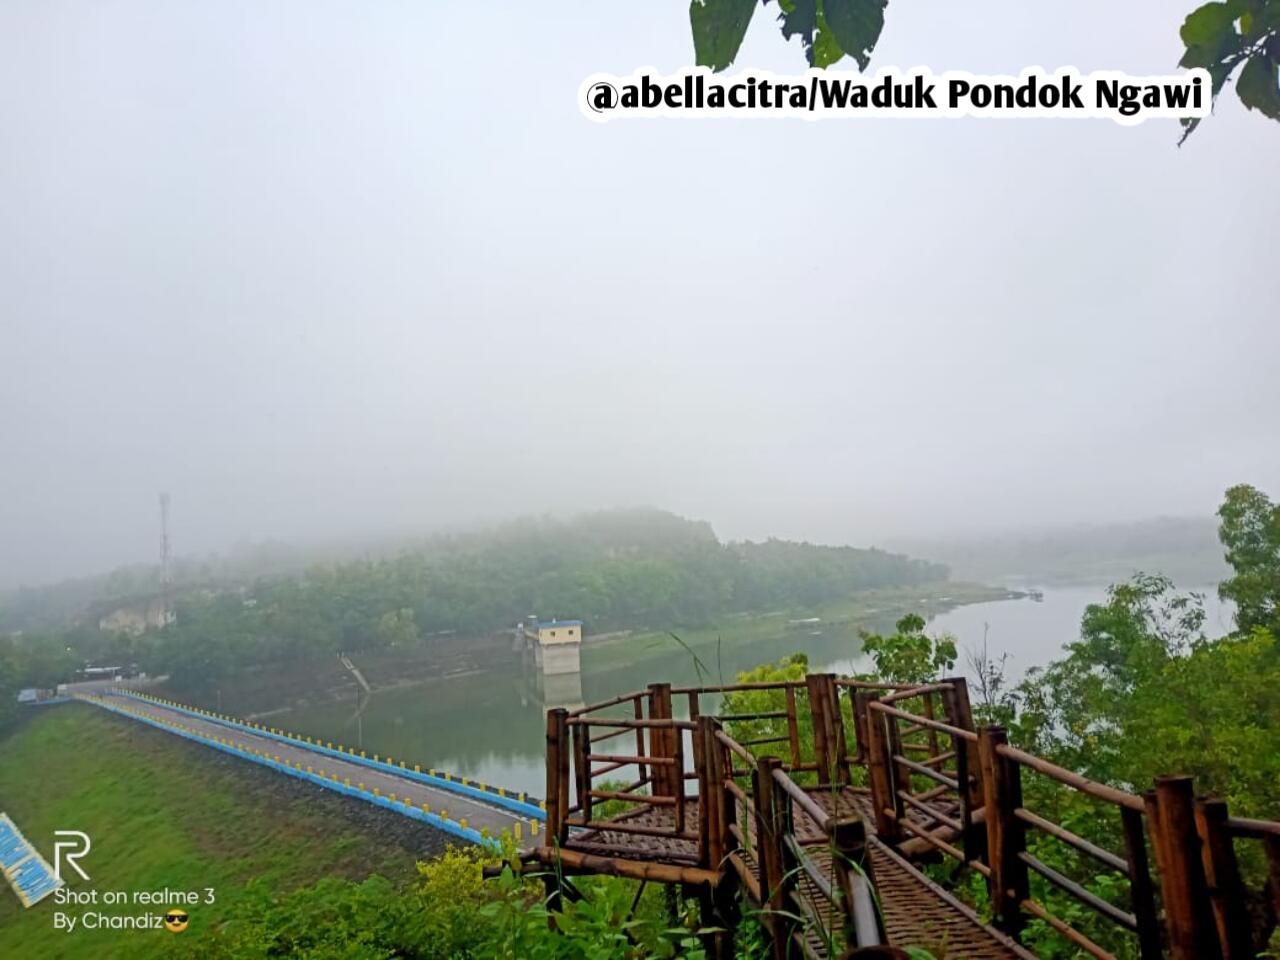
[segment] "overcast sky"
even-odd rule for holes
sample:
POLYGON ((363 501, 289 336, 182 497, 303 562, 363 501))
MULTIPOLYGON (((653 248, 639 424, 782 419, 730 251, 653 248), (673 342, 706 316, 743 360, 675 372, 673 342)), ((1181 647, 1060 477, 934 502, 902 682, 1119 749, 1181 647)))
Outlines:
MULTIPOLYGON (((372 530, 410 530, 524 513, 652 504, 711 521, 723 537, 783 536, 865 544, 889 537, 1213 511, 1226 485, 1248 481, 1280 495, 1280 326, 1276 318, 1279 125, 1244 111, 1231 92, 1181 151, 1174 120, 1125 128, 1106 120, 635 121, 593 125, 578 113, 577 87, 589 72, 688 66, 693 55, 684 0, 616 0, 597 4, 385 2, 6 0, 0 17, 0 583, 36 582, 157 555, 157 491, 170 490, 177 552, 217 551, 245 538, 311 539, 372 530)), ((872 65, 1014 73, 1028 65, 1171 73, 1189 2, 892 2, 872 65)), ((778 36, 773 5, 758 10, 737 65, 800 73, 804 57, 778 36)))

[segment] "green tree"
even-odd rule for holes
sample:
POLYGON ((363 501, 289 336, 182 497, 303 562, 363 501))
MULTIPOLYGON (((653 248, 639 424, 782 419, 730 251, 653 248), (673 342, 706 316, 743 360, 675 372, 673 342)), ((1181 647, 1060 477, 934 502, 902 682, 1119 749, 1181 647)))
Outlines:
POLYGON ((1280 635, 1280 505, 1275 504, 1263 493, 1250 485, 1237 485, 1228 490, 1218 513, 1220 520, 1219 537, 1226 550, 1226 559, 1235 573, 1219 586, 1220 597, 1235 603, 1237 628, 1246 633, 1258 627, 1269 628, 1273 634, 1280 635))
POLYGON ((1139 791, 1149 788, 1155 776, 1169 772, 1195 775, 1199 790, 1226 798, 1238 814, 1280 816, 1280 650, 1272 633, 1261 627, 1240 635, 1208 640, 1203 633, 1204 614, 1199 596, 1178 594, 1166 578, 1141 574, 1129 582, 1111 587, 1107 603, 1088 606, 1082 620, 1080 640, 1067 646, 1068 656, 1043 668, 1032 669, 1018 690, 1022 708, 1014 738, 1021 744, 1094 779, 1139 791))
POLYGON ((947 635, 932 637, 924 633, 925 621, 919 615, 909 614, 897 621, 895 634, 887 636, 862 632, 863 650, 874 660, 876 677, 884 681, 895 683, 911 683, 931 681, 954 667, 958 656, 956 644, 953 638, 947 635))
POLYGON ((417 642, 419 635, 412 608, 400 608, 383 614, 378 620, 376 634, 380 644, 391 647, 407 647, 417 642))

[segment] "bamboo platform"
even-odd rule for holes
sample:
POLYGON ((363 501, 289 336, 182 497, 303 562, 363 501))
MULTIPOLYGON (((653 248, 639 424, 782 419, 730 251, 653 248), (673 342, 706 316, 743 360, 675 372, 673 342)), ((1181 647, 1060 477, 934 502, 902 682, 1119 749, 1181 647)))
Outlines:
POLYGON ((1028 920, 1042 920, 1080 954, 1111 960, 1117 955, 1032 897, 1033 873, 1111 924, 1140 960, 1245 960, 1259 953, 1271 931, 1244 912, 1246 892, 1236 860, 1235 843, 1259 843, 1270 871, 1271 929, 1280 910, 1280 823, 1232 818, 1220 801, 1194 798, 1190 777, 1162 777, 1143 797, 1093 782, 1011 746, 998 726, 975 730, 963 678, 916 685, 880 685, 823 674, 792 682, 675 689, 663 684, 576 711, 552 710, 547 717, 547 833, 543 844, 522 852, 520 867, 543 867, 551 904, 559 903, 571 876, 601 874, 679 885, 699 897, 705 921, 726 931, 710 937, 713 956, 731 958, 738 893, 759 914, 777 960, 793 957, 906 957, 903 947, 920 947, 953 960, 1035 960, 1019 938, 1028 920), (1023 771, 1096 801, 1099 816, 1115 817, 1125 850, 1110 852, 1023 807, 1023 771), (1121 876, 1125 896, 1113 904, 1028 853, 1027 835, 1035 830, 1121 876), (990 916, 984 916, 924 872, 928 863, 948 864, 950 873, 980 877, 989 887, 990 916), (768 692, 771 708, 750 714, 706 714, 703 697, 739 691, 768 692), (600 817, 597 807, 621 802, 626 811, 600 817), (687 719, 675 717, 672 705, 687 699, 687 719))

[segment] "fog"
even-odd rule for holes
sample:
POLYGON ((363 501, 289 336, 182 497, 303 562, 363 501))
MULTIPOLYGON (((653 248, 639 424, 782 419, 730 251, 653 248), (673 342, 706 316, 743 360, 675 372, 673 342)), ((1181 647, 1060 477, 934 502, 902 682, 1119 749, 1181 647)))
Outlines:
MULTIPOLYGON (((522 514, 650 504, 712 522, 721 537, 783 536, 863 545, 894 537, 1212 512, 1226 486, 1243 481, 1280 493, 1275 171, 1280 125, 1244 111, 1231 91, 1181 150, 1173 120, 1126 128, 1108 121, 638 121, 590 124, 576 106, 577 85, 592 71, 675 70, 693 60, 685 0, 574 5, 309 2, 18 2, 0 5, 0 584, 41 581, 156 557, 158 490, 172 493, 174 549, 197 554, 259 537, 297 540, 453 526, 522 514)), ((1193 2, 892 3, 872 65, 1014 73, 1032 64, 1167 74, 1181 55, 1177 27, 1193 2)), ((774 5, 758 10, 737 64, 799 74, 804 56, 777 34, 774 5)))

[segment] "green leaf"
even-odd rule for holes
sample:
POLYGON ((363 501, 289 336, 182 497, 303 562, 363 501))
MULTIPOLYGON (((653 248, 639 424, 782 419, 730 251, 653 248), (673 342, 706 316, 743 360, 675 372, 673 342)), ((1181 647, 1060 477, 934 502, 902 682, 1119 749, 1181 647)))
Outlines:
POLYGON ((690 18, 695 48, 696 63, 701 66, 708 66, 717 72, 724 70, 733 62, 737 55, 754 11, 756 0, 690 0, 690 18))
POLYGON ((793 0, 787 5, 783 5, 783 14, 779 17, 783 38, 789 40, 792 36, 800 35, 806 57, 811 66, 814 65, 814 36, 817 30, 818 0, 793 0))
POLYGON ((862 70, 866 70, 870 60, 870 55, 883 30, 884 22, 884 12, 887 0, 825 0, 823 15, 833 34, 836 41, 844 51, 854 57, 862 70))
POLYGON ((1246 10, 1244 4, 1238 0, 1229 0, 1229 2, 1209 2, 1198 8, 1186 17, 1180 32, 1182 39, 1187 46, 1210 43, 1229 31, 1234 33, 1234 23, 1246 10))
POLYGON ((828 67, 837 62, 844 56, 845 52, 835 38, 833 32, 819 13, 817 33, 813 45, 813 65, 821 69, 828 67))
POLYGON ((1186 69, 1202 67, 1212 71, 1215 67, 1227 61, 1233 66, 1244 48, 1244 39, 1232 29, 1206 42, 1188 46, 1178 65, 1186 69))
POLYGON ((1265 53, 1258 53, 1248 59, 1237 81, 1236 90, 1241 101, 1250 109, 1256 109, 1271 119, 1280 120, 1280 82, 1277 62, 1265 53))

